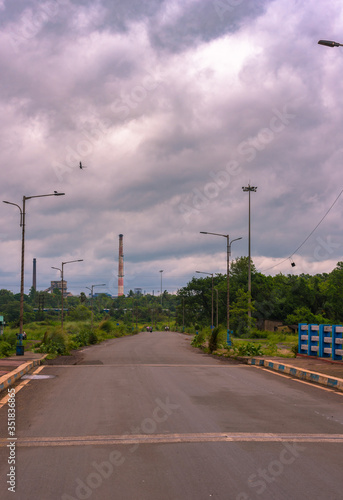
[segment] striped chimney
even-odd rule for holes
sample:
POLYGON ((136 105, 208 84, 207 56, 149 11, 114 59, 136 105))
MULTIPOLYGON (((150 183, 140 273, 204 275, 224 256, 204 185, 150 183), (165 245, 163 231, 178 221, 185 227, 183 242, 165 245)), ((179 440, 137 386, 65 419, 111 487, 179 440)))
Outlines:
POLYGON ((124 265, 123 244, 123 236, 121 233, 119 236, 119 253, 118 274, 118 297, 124 295, 124 265))

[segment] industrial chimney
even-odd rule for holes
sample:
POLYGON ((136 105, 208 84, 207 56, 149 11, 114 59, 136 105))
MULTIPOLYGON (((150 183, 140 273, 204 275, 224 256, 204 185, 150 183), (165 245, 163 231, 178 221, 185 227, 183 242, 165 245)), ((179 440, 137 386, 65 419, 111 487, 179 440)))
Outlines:
POLYGON ((33 258, 33 276, 32 287, 35 291, 36 289, 36 258, 33 258))
POLYGON ((123 244, 123 236, 121 233, 119 236, 119 253, 118 274, 118 297, 124 295, 124 265, 123 244))

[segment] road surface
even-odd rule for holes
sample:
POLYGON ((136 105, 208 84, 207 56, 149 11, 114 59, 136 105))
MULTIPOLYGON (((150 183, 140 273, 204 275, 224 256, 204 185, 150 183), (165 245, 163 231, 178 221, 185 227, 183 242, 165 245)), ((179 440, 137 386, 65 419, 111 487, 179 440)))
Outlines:
POLYGON ((343 495, 343 396, 336 392, 307 384, 254 367, 206 355, 190 346, 190 337, 173 332, 143 332, 138 335, 111 340, 85 349, 82 364, 72 366, 44 366, 11 400, 15 409, 15 435, 10 438, 8 428, 9 406, 0 407, 0 497, 24 500, 113 500, 246 500, 250 499, 299 500, 309 499, 338 500, 343 495), (9 491, 12 481, 15 492, 9 491))

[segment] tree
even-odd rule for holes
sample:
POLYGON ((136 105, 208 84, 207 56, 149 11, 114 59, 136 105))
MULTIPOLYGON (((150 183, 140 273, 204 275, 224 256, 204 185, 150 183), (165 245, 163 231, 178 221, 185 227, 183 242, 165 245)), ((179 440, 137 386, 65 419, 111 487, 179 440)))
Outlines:
MULTIPOLYGON (((242 288, 237 293, 237 297, 235 301, 230 308, 230 326, 233 330, 236 335, 240 336, 248 334, 254 325, 257 320, 253 317, 249 317, 248 313, 249 309, 249 292, 245 292, 242 288)), ((252 313, 255 310, 254 303, 252 300, 250 305, 252 313)))

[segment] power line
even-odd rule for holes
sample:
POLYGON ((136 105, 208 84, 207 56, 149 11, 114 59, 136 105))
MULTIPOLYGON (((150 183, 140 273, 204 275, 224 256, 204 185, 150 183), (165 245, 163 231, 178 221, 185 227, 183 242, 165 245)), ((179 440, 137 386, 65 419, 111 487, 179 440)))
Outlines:
POLYGON ((264 272, 274 268, 282 264, 293 257, 293 256, 308 240, 327 216, 338 200, 342 194, 343 192, 343 188, 335 200, 327 211, 322 218, 310 233, 306 238, 289 257, 286 258, 277 264, 266 269, 260 272, 264 272))

